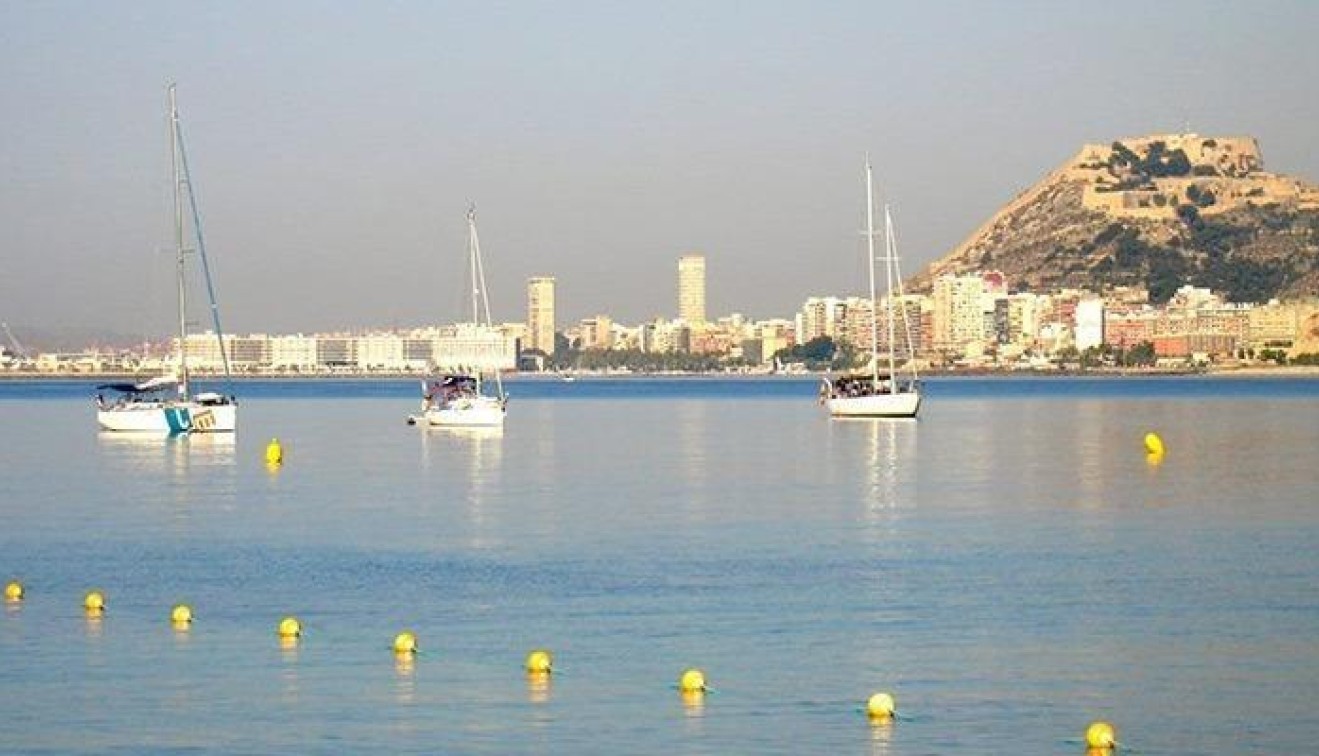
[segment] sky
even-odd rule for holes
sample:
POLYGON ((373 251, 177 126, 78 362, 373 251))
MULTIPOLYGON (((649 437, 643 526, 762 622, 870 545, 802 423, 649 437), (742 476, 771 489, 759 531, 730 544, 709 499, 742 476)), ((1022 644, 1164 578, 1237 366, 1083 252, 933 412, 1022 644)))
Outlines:
POLYGON ((600 313, 626 323, 676 316, 677 259, 690 251, 707 255, 707 312, 790 318, 807 297, 863 292, 863 155, 870 153, 881 198, 892 206, 904 271, 909 275, 949 252, 1000 207, 1088 144, 1150 133, 1251 134, 1260 140, 1267 169, 1319 181, 1319 155, 1312 138, 1319 120, 1319 3, 1298 2, 790 2, 760 1, 568 2, 80 2, 0 0, 0 319, 19 329, 100 328, 144 337, 172 332, 171 206, 165 87, 174 81, 224 327, 229 332, 285 333, 424 325, 463 317, 465 209, 474 202, 495 321, 525 320, 528 277, 556 276, 559 328, 600 313))

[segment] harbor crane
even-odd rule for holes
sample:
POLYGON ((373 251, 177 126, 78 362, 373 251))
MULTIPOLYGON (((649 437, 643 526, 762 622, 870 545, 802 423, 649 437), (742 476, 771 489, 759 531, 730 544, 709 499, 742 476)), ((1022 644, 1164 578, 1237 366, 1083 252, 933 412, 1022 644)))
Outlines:
POLYGON ((7 322, 0 322, 0 330, 2 330, 18 357, 25 360, 29 358, 27 353, 22 345, 13 334, 7 322))

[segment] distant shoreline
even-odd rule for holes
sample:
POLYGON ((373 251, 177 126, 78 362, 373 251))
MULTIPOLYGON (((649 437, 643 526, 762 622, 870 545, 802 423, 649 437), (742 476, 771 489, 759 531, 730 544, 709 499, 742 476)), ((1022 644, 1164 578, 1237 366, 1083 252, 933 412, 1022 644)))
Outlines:
MULTIPOLYGON (((1199 369, 1153 369, 1107 368, 1079 370, 1012 370, 990 369, 938 370, 922 373, 925 378, 991 377, 1014 378, 1108 378, 1193 376, 1212 378, 1278 378, 1319 377, 1319 366, 1254 366, 1199 369)), ((653 373, 590 373, 574 374, 574 380, 619 380, 656 379, 691 380, 710 379, 759 380, 794 380, 817 379, 834 373, 816 372, 788 373, 661 372, 653 373)), ((308 374, 243 374, 230 377, 233 382, 270 381, 324 381, 328 380, 373 381, 421 380, 427 376, 413 373, 327 373, 308 374)), ((0 373, 0 381, 38 381, 99 383, 140 381, 151 376, 144 374, 110 373, 54 373, 27 371, 0 373)), ((549 381, 568 382, 558 373, 507 373, 502 378, 509 381, 549 381)), ((194 376, 194 381, 205 383, 224 381, 225 377, 207 374, 194 376)))

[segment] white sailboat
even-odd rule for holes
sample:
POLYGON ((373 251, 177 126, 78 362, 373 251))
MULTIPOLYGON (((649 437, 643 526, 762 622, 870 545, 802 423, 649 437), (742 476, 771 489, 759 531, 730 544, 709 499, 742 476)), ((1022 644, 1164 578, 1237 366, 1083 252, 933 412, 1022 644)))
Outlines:
POLYGON ((880 303, 876 299, 874 206, 871 164, 867 158, 865 167, 866 193, 867 242, 870 295, 872 306, 871 351, 869 372, 825 378, 821 390, 822 401, 832 417, 915 418, 921 403, 919 377, 916 372, 910 325, 907 321, 905 307, 902 311, 903 323, 902 335, 905 348, 903 375, 899 375, 896 353, 898 348, 897 310, 900 305, 893 297, 896 282, 897 292, 901 296, 901 276, 891 215, 885 206, 885 263, 886 287, 884 307, 888 347, 886 359, 882 360, 879 348, 880 303), (887 372, 881 372, 881 361, 886 361, 887 372))
POLYGON ((212 392, 192 393, 186 354, 187 332, 187 296, 186 257, 191 251, 185 246, 184 197, 185 186, 196 246, 196 252, 201 261, 217 340, 227 379, 229 375, 229 365, 221 328, 201 230, 200 217, 191 182, 176 101, 175 85, 171 84, 168 89, 173 201, 175 228, 176 272, 179 336, 176 372, 135 383, 111 383, 98 386, 99 391, 115 391, 118 397, 108 400, 99 392, 96 397, 98 426, 103 430, 173 434, 186 432, 205 433, 233 432, 236 427, 237 406, 233 396, 212 392))
MULTIPOLYGON (((490 383, 478 367, 442 375, 422 382, 422 412, 420 416, 411 416, 408 420, 409 424, 421 423, 432 426, 467 428, 477 427, 481 428, 502 427, 506 413, 507 400, 498 368, 492 369, 494 394, 486 393, 490 383)), ((475 208, 470 206, 467 215, 467 252, 472 298, 472 330, 477 333, 491 330, 492 323, 475 217, 475 208)))

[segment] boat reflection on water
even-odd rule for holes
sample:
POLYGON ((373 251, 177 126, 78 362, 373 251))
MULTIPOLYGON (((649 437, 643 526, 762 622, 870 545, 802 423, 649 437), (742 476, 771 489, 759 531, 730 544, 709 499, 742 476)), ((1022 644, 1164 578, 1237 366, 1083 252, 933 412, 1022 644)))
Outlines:
POLYGON ((915 418, 852 418, 834 417, 833 423, 845 437, 845 446, 853 446, 863 451, 866 476, 865 502, 870 513, 897 508, 903 504, 899 484, 903 477, 903 467, 914 465, 918 423, 915 418))
POLYGON ((182 473, 196 466, 219 466, 233 464, 236 454, 236 434, 174 434, 146 432, 139 433, 103 432, 97 434, 99 448, 117 465, 132 468, 141 468, 145 471, 182 473))
POLYGON ((502 451, 502 440, 504 436, 503 426, 472 427, 434 426, 422 425, 420 435, 422 442, 423 461, 428 468, 432 461, 432 455, 436 455, 435 459, 442 462, 447 462, 449 457, 454 451, 465 450, 470 452, 472 463, 469 470, 475 478, 492 461, 496 466, 502 451))
POLYGON ((236 493, 238 472, 236 434, 183 434, 171 436, 152 433, 102 432, 97 435, 99 463, 120 479, 118 494, 142 505, 151 504, 167 508, 175 526, 186 527, 198 505, 230 500, 236 493))
POLYGON ((425 426, 420 435, 422 439, 422 466, 433 470, 459 489, 461 498, 466 503, 465 524, 469 529, 468 542, 473 548, 487 548, 498 544, 498 540, 488 535, 499 530, 498 524, 489 521, 488 501, 497 490, 502 464, 504 437, 503 426, 476 427, 472 426, 425 426))
POLYGON ((458 438, 464 438, 479 441, 483 440, 502 439, 504 435, 504 428, 500 426, 471 426, 467 427, 449 426, 427 426, 427 436, 448 436, 458 438))

